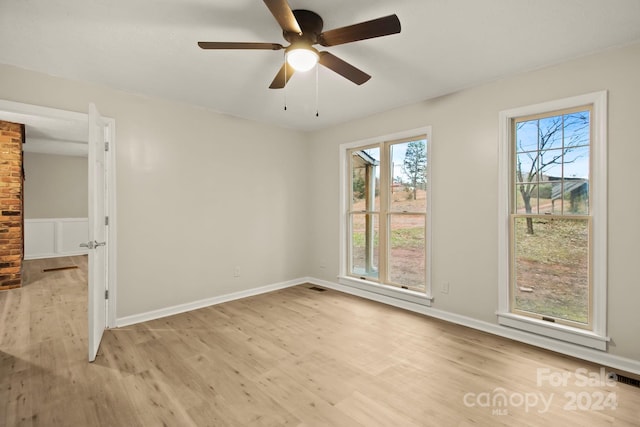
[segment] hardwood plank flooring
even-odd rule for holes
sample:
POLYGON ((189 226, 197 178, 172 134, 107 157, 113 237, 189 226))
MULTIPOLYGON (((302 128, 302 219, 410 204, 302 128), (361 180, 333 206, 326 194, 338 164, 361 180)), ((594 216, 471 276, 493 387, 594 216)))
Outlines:
POLYGON ((87 363, 86 256, 26 261, 23 288, 0 292, 0 426, 435 426, 640 426, 640 389, 624 384, 581 384, 581 374, 599 375, 600 366, 330 290, 319 293, 304 285, 106 332, 95 363, 87 363), (42 272, 42 270, 78 264, 79 268, 42 272), (552 380, 567 377, 567 385, 553 385, 552 380))

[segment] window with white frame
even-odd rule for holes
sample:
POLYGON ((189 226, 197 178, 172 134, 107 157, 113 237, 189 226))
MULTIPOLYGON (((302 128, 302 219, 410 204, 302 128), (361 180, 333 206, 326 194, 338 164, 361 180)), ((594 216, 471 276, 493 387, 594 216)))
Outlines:
POLYGON ((426 295, 428 290, 428 208, 429 204, 428 153, 429 142, 426 134, 416 134, 408 137, 382 138, 377 141, 366 141, 341 147, 344 163, 344 227, 343 276, 367 283, 426 295))
POLYGON ((501 199, 500 296, 499 319, 501 324, 600 349, 606 348, 606 93, 601 92, 507 111, 501 113, 501 162, 500 169, 501 199))

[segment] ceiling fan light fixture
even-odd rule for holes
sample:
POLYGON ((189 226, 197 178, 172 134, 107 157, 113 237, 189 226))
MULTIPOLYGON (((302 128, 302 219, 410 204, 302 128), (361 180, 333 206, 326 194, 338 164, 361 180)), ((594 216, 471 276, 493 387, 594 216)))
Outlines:
POLYGON ((312 46, 318 44, 324 47, 329 47, 401 33, 401 25, 398 17, 394 14, 346 26, 323 31, 324 20, 316 13, 305 9, 292 10, 287 0, 262 0, 265 4, 281 28, 283 38, 291 44, 286 47, 279 43, 251 42, 198 42, 198 46, 203 49, 215 49, 219 50, 230 49, 263 50, 284 50, 283 63, 270 85, 269 89, 282 89, 296 72, 306 72, 321 65, 354 83, 360 85, 368 81, 372 76, 325 50, 320 52, 312 46))
POLYGON ((318 61, 319 57, 317 51, 310 47, 297 47, 286 52, 286 60, 288 64, 292 66, 295 70, 299 72, 303 72, 308 71, 314 67, 318 61))

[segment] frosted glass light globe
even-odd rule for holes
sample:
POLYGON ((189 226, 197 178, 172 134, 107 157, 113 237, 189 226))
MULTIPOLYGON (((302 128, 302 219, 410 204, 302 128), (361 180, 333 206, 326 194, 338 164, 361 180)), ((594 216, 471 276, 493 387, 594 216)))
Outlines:
POLYGON ((287 61, 296 71, 303 72, 307 71, 311 69, 315 66, 318 61, 318 54, 315 52, 306 48, 298 48, 287 52, 287 61))

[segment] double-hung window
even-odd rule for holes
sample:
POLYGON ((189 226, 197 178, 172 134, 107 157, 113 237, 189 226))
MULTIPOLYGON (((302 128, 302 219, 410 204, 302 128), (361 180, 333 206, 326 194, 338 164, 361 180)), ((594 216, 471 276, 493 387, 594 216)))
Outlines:
POLYGON ((559 339, 606 350, 605 310, 606 306, 606 93, 597 93, 508 111, 501 114, 502 129, 500 183, 501 271, 499 319, 502 324, 559 339))
POLYGON ((343 195, 344 229, 343 276, 347 279, 354 279, 361 284, 384 287, 426 296, 428 291, 428 205, 429 194, 428 163, 429 140, 426 134, 417 133, 406 137, 388 138, 351 144, 341 147, 344 164, 343 195))

